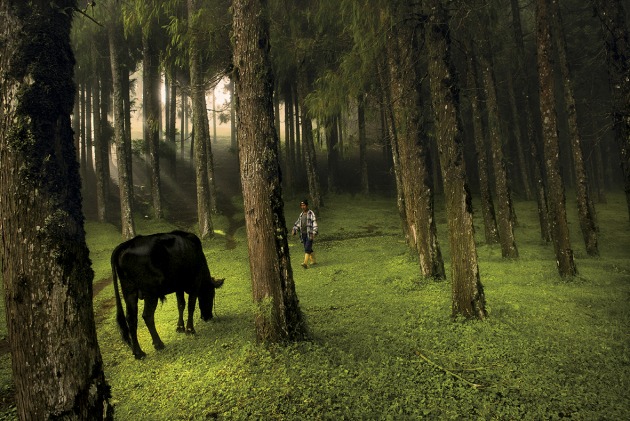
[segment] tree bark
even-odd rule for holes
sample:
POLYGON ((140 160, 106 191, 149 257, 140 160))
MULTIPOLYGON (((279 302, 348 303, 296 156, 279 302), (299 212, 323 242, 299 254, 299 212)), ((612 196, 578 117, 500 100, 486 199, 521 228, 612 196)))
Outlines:
POLYGON ((432 102, 435 115, 435 126, 444 186, 451 253, 452 283, 452 317, 462 316, 468 318, 484 319, 486 315, 484 290, 480 281, 476 247, 474 237, 472 201, 466 180, 465 161, 463 157, 463 136, 459 114, 459 88, 457 83, 455 70, 451 62, 449 26, 447 12, 440 0, 427 0, 429 11, 428 27, 425 33, 429 59, 429 76, 432 102))
MULTIPOLYGON (((203 69, 201 61, 201 47, 193 35, 190 51, 190 74, 193 115, 193 128, 196 182, 197 190, 197 204, 199 236, 203 239, 213 236, 213 227, 210 209, 210 189, 208 171, 208 159, 206 145, 207 140, 206 135, 207 131, 207 117, 205 97, 205 87, 203 81, 203 69)), ((194 34, 199 23, 193 18, 199 6, 199 0, 188 0, 189 29, 194 34)))
POLYGON ((267 19, 267 8, 265 0, 233 0, 233 50, 235 89, 237 103, 239 156, 251 276, 254 302, 258 307, 255 317, 256 336, 260 342, 278 342, 286 340, 299 340, 307 337, 306 325, 300 310, 291 268, 281 187, 277 131, 274 126, 273 99, 273 78, 269 53, 269 25, 267 19))
POLYGON ((18 2, 1 0, 0 5, 0 72, 3 76, 0 88, 0 250, 8 331, 18 418, 25 420, 64 419, 70 420, 113 419, 113 410, 109 403, 110 391, 104 375, 102 359, 97 341, 92 302, 93 273, 86 243, 81 198, 81 184, 70 119, 76 87, 73 82, 74 58, 70 43, 71 13, 65 12, 77 7, 74 0, 18 2))
POLYGON ((161 96, 158 52, 153 40, 156 24, 154 17, 148 24, 148 28, 143 28, 142 45, 143 43, 143 77, 144 89, 143 108, 145 112, 146 139, 148 156, 147 159, 148 171, 147 176, 149 180, 154 219, 163 219, 161 186, 160 175, 160 161, 159 156, 160 136, 161 96))
POLYGON ((128 78, 125 69, 121 64, 119 47, 121 43, 122 33, 122 24, 119 22, 115 21, 110 23, 108 30, 111 68, 113 84, 114 134, 116 148, 121 217, 122 237, 128 239, 135 237, 135 228, 132 209, 133 199, 133 186, 130 171, 131 167, 130 146, 127 141, 126 137, 127 121, 126 123, 123 85, 123 78, 128 78))
MULTIPOLYGON (((321 186, 318 171, 317 159, 313 135, 313 130, 311 116, 304 100, 304 96, 299 97, 301 117, 303 128, 302 144, 305 169, 309 188, 309 194, 311 201, 311 207, 316 211, 325 205, 324 203, 321 191, 321 186)), ((311 85, 307 75, 300 75, 301 90, 307 92, 311 85)))
POLYGON ((626 20, 626 12, 620 0, 591 0, 602 23, 607 53, 608 72, 611 81, 612 97, 612 111, 614 136, 619 147, 624 188, 630 221, 630 79, 630 37, 626 20))
POLYGON ((338 121, 339 115, 327 117, 324 122, 324 127, 326 140, 327 162, 328 167, 327 176, 327 191, 330 193, 335 193, 339 191, 338 182, 339 150, 340 148, 339 142, 338 121))
POLYGON ((391 98, 393 102, 393 116, 397 135, 391 139, 396 139, 404 199, 408 241, 418 254, 421 275, 426 277, 445 279, 444 265, 438 240, 434 214, 434 193, 431 175, 431 164, 429 142, 428 138, 424 132, 421 112, 420 81, 415 61, 419 53, 412 7, 401 2, 394 9, 395 16, 399 16, 400 23, 393 27, 388 53, 389 63, 391 98))
POLYGON ((487 44, 479 56, 481 61, 483 82, 487 106, 488 120, 492 160, 495 182, 497 209, 497 222, 502 253, 503 258, 518 258, 518 251, 514 236, 510 192, 503 148, 503 136, 498 109, 496 89, 492 60, 486 55, 492 53, 487 44))
POLYGON ((582 145, 582 139, 578 124, 578 120, 573 85, 568 62, 566 48, 566 41, 557 0, 552 0, 552 21, 554 36, 563 83, 564 101, 568 123, 569 135, 574 167, 578 214, 582 233, 588 256, 599 256, 596 216, 594 206, 589 193, 589 183, 585 166, 582 145))
POLYGON ((92 95, 93 100, 94 124, 95 177, 96 185, 96 196, 97 218, 98 222, 104 222, 107 220, 106 187, 105 185, 108 181, 104 169, 105 165, 108 165, 108 155, 103 156, 103 134, 101 112, 101 103, 100 98, 101 88, 100 84, 101 80, 100 73, 98 69, 101 65, 98 59, 98 52, 94 44, 91 48, 92 62, 92 68, 94 73, 92 95))
POLYGON ((499 235, 496 220, 489 174, 490 174, 487 157, 486 132, 483 122, 482 115, 481 92, 479 87, 474 48, 472 42, 467 42, 467 46, 469 54, 467 58, 467 83, 470 94, 470 100, 477 161, 481 201, 481 209, 484 222, 484 231, 486 244, 495 244, 499 242, 499 235))
POLYGON ((365 93, 360 93, 357 98, 357 109, 358 129, 359 151, 360 184, 361 194, 368 195, 370 190, 369 187, 368 168, 367 151, 366 121, 365 120, 365 93))
POLYGON ((555 252, 557 266, 560 276, 564 278, 572 277, 577 273, 573 258, 573 252, 570 245, 569 232, 566 214, 565 193, 560 169, 558 132, 556 110, 554 78, 552 67, 552 37, 550 29, 549 0, 537 0, 536 7, 537 51, 538 70, 540 83, 540 110, 542 118, 544 151, 544 156, 550 200, 549 199, 550 230, 555 252))

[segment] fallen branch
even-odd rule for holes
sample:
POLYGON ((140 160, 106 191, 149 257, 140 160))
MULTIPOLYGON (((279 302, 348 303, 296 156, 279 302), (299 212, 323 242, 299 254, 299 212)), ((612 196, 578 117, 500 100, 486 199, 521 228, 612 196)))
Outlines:
POLYGON ((469 385, 475 389, 479 389, 484 387, 483 385, 472 382, 453 372, 445 368, 434 362, 420 352, 416 350, 416 354, 425 361, 431 365, 445 372, 469 385))

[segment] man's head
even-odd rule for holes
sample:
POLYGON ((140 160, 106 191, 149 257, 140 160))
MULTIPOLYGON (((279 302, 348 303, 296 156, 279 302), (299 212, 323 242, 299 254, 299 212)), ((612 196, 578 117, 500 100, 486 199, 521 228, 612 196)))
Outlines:
POLYGON ((309 200, 305 199, 301 201, 300 204, 301 209, 305 210, 308 209, 308 201, 309 200))

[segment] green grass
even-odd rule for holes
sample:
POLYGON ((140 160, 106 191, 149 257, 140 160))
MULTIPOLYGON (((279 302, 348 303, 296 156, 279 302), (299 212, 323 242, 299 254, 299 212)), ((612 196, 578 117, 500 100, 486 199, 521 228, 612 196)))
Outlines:
MULTIPOLYGON (((580 276, 570 282, 560 281, 555 266, 552 245, 541 244, 534 202, 517 202, 519 260, 503 260, 499 246, 478 245, 479 265, 489 313, 487 321, 453 321, 450 317, 450 282, 420 279, 417 260, 404 244, 394 198, 330 196, 318 214, 320 233, 314 245, 319 264, 307 270, 301 269, 302 249, 297 237, 289 237, 297 293, 313 339, 283 346, 260 346, 255 340, 245 229, 236 230, 236 247, 228 250, 224 233, 203 243, 213 276, 227 278, 224 287, 217 292, 215 320, 207 323, 197 320, 195 337, 176 333, 176 300, 172 296, 156 311, 156 325, 167 349, 155 352, 145 325, 140 321, 139 339, 148 357, 138 362, 120 338, 115 323, 111 283, 95 299, 99 342, 118 420, 276 419, 280 420, 401 419, 464 419, 537 420, 544 419, 613 420, 630 419, 630 225, 623 195, 610 195, 608 204, 598 205, 601 258, 586 257, 575 213, 569 213, 573 247, 580 276)), ((86 225, 96 281, 110 276, 109 255, 121 237, 114 226, 92 223, 86 225)), ((446 223, 440 207, 437 228, 448 271, 450 265, 446 223)), ((138 233, 165 231, 175 227, 142 220, 138 233)), ((0 360, 0 385, 10 386, 8 359, 0 360)), ((289 227, 300 212, 296 205, 288 205, 285 214, 289 227)), ((227 219, 217 217, 214 228, 223 233, 227 231, 227 219)), ((476 215, 478 240, 483 236, 480 215, 476 215)))

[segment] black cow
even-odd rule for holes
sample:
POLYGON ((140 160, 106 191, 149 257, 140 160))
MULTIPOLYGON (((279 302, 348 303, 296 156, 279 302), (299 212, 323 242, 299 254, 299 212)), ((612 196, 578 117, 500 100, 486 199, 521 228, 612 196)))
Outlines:
POLYGON ((144 299, 143 318, 151 335, 154 347, 158 350, 163 349, 164 345, 155 328, 154 315, 159 299, 163 302, 167 294, 176 293, 178 305, 179 317, 177 327, 177 332, 195 333, 193 319, 197 297, 202 320, 207 321, 213 317, 212 313, 215 290, 223 284, 224 280, 212 278, 204 255, 200 239, 194 234, 181 231, 174 231, 170 233, 161 233, 144 236, 138 236, 117 246, 112 253, 111 262, 117 309, 117 320, 123 340, 131 346, 135 358, 142 359, 147 355, 141 350, 137 338, 138 308, 138 299, 144 299), (187 327, 184 327, 183 314, 186 304, 184 293, 189 294, 187 327), (127 312, 126 318, 121 301, 118 286, 118 277, 126 306, 127 312))

